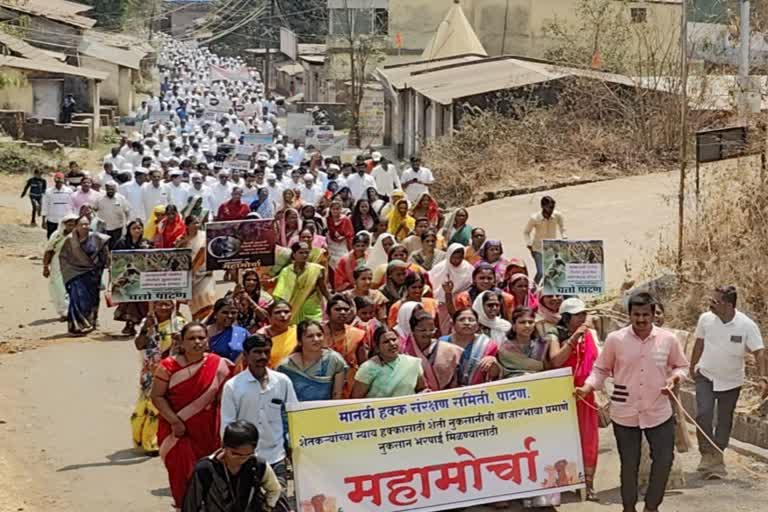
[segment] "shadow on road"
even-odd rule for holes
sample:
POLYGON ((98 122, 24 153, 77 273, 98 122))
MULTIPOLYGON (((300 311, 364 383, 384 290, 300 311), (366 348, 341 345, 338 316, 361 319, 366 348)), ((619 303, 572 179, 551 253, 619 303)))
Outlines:
POLYGON ((150 490, 150 494, 157 497, 171 497, 170 488, 168 487, 164 487, 166 488, 161 488, 150 490))
POLYGON ((69 465, 58 469, 57 472, 63 472, 90 468, 114 466, 129 466, 143 463, 154 458, 138 452, 133 449, 123 449, 106 456, 108 461, 69 465))

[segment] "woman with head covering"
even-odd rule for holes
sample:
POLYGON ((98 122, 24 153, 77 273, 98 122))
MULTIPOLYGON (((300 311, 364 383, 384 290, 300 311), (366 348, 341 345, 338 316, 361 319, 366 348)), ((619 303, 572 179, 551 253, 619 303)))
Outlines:
POLYGON ((292 310, 291 324, 296 324, 305 318, 322 321, 322 300, 331 298, 326 284, 325 269, 321 265, 309 262, 311 247, 305 242, 296 242, 291 246, 292 256, 292 263, 284 268, 279 274, 276 287, 273 292, 274 297, 286 300, 290 303, 292 310))
POLYGON ((144 238, 150 242, 154 241, 157 235, 157 227, 164 217, 166 208, 167 205, 158 205, 153 208, 152 214, 147 221, 146 225, 144 227, 144 238))
POLYGON ((543 289, 540 289, 537 296, 538 302, 538 307, 536 319, 536 325, 539 336, 544 337, 550 332, 555 331, 561 319, 559 312, 559 308, 563 301, 562 297, 558 295, 543 295, 543 289))
POLYGON ((478 315, 471 308, 464 308, 455 314, 452 322, 453 330, 450 335, 444 336, 440 340, 452 343, 464 350, 457 370, 458 386, 465 386, 478 384, 490 380, 490 371, 496 363, 496 356, 498 348, 497 343, 485 334, 479 331, 478 315))
POLYGON ((388 255, 391 248, 397 243, 393 235, 389 233, 384 233, 377 239, 373 245, 373 247, 369 252, 367 262, 367 266, 373 270, 375 270, 382 265, 386 265, 388 261, 388 255))
POLYGON ((413 218, 419 218, 424 217, 428 219, 431 227, 435 229, 440 229, 441 213, 437 201, 427 192, 422 192, 417 198, 411 209, 411 214, 413 218))
POLYGON ((388 232, 393 235, 398 242, 400 242, 406 238, 413 230, 415 226, 415 221, 414 217, 410 215, 408 208, 408 200, 403 198, 398 200, 395 204, 389 215, 388 226, 388 232))
POLYGON ((317 209, 314 205, 306 204, 301 207, 300 212, 300 220, 303 226, 305 222, 310 221, 316 224, 318 231, 324 231, 325 222, 322 216, 317 213, 317 209))
POLYGON ((334 273, 334 291, 340 292, 354 287, 354 271, 358 268, 365 266, 369 247, 370 247, 370 237, 367 232, 359 232, 354 237, 352 250, 340 259, 334 273))
POLYGON ((269 189, 266 187, 260 187, 258 190, 256 199, 249 205, 250 211, 258 214, 261 219, 274 218, 274 211, 269 196, 269 189))
POLYGON ((186 226, 184 221, 179 214, 175 205, 167 205, 165 208, 165 216, 159 223, 157 227, 157 233, 152 244, 156 248, 174 248, 177 240, 186 234, 186 226))
MULTIPOLYGON (((132 336, 136 336, 136 331, 135 325, 139 324, 146 316, 148 309, 148 302, 123 302, 118 304, 114 314, 114 320, 120 322, 126 322, 121 334, 132 336)), ((112 250, 115 251, 138 250, 151 248, 151 243, 143 237, 143 233, 144 229, 141 220, 136 219, 128 223, 125 235, 116 242, 112 250)))
POLYGON ((432 269, 432 267, 445 259, 446 253, 441 250, 436 248, 437 244, 437 232, 430 228, 421 234, 421 249, 415 252, 410 254, 410 260, 416 263, 424 269, 428 271, 432 269))
POLYGON ((343 206, 341 201, 337 200, 333 200, 330 205, 329 212, 327 219, 327 236, 326 236, 329 254, 329 266, 334 271, 342 257, 352 250, 353 246, 353 240, 355 233, 353 226, 349 217, 343 214, 343 206))
MULTIPOLYGON (((549 343, 549 360, 554 368, 568 367, 572 368, 575 388, 583 386, 589 376, 598 357, 598 337, 596 332, 589 328, 587 307, 579 298, 569 298, 562 302, 559 311, 561 319, 555 331, 550 331, 547 336, 549 343)), ((583 399, 576 402, 584 464, 587 492, 590 499, 596 499, 593 482, 598 456, 599 420, 593 392, 583 399)))
POLYGON ((67 318, 68 306, 69 301, 62 276, 59 256, 67 236, 76 228, 78 216, 74 214, 67 214, 61 220, 56 231, 52 234, 47 243, 43 261, 43 276, 48 279, 48 287, 51 298, 57 313, 62 320, 67 318))
POLYGON ((268 308, 272 302, 272 297, 266 292, 262 290, 259 274, 256 269, 246 269, 242 275, 242 284, 238 284, 232 293, 234 299, 238 309, 238 316, 237 321, 238 325, 244 328, 250 333, 254 333, 269 323, 269 318, 268 308))
POLYGON ((141 352, 142 360, 142 367, 140 371, 140 393, 131 420, 134 446, 142 449, 146 453, 158 452, 157 437, 157 421, 158 411, 152 403, 150 397, 154 373, 158 364, 162 359, 171 355, 174 342, 173 338, 181 329, 186 322, 183 316, 179 315, 175 303, 171 301, 156 301, 151 303, 151 308, 139 328, 139 332, 134 341, 136 349, 141 352))
POLYGON ((469 289, 472 284, 472 276, 474 269, 464 258, 465 247, 458 243, 453 243, 448 248, 446 258, 434 266, 429 272, 429 276, 435 298, 438 302, 438 315, 441 321, 440 330, 444 333, 450 332, 451 326, 451 317, 447 303, 446 290, 449 290, 452 297, 469 289))
POLYGON ((438 309, 438 304, 436 300, 428 297, 424 297, 425 282, 422 274, 410 272, 405 276, 404 285, 405 290, 403 298, 392 305, 389 311, 388 318, 388 325, 393 328, 399 323, 398 313, 402 305, 410 302, 420 304, 422 308, 430 314, 435 319, 437 319, 438 309))
POLYGON ((522 273, 517 273, 510 276, 507 282, 505 289, 514 299, 514 307, 527 307, 531 309, 535 312, 538 308, 538 300, 532 288, 532 285, 527 275, 522 273))
POLYGON ((82 336, 97 327, 102 274, 109 257, 107 244, 109 236, 99 233, 95 233, 90 230, 90 223, 87 217, 83 216, 77 220, 77 224, 73 231, 66 237, 59 255, 62 276, 69 299, 68 314, 68 333, 73 336, 82 336))
POLYGON ((468 213, 467 209, 462 207, 454 210, 448 215, 442 233, 443 240, 446 245, 450 245, 456 243, 460 244, 465 247, 470 245, 471 241, 471 237, 472 227, 467 224, 468 218, 468 213))
POLYGON ((503 247, 501 242, 497 240, 486 240, 479 252, 480 260, 481 263, 485 263, 493 267, 496 277, 496 281, 497 285, 501 284, 504 279, 504 275, 507 265, 507 261, 503 256, 503 247))
POLYGON ((501 294, 503 300, 503 304, 501 316, 506 319, 511 318, 511 313, 513 309, 514 299, 511 295, 498 289, 495 285, 495 273, 493 268, 489 265, 482 263, 474 267, 472 274, 472 283, 468 290, 455 294, 446 292, 446 306, 450 314, 454 315, 457 310, 464 308, 472 308, 477 297, 484 291, 493 291, 501 294))
POLYGON ((408 269, 407 265, 404 261, 398 260, 394 260, 387 264, 384 285, 379 289, 387 300, 387 312, 393 303, 398 301, 404 296, 405 290, 404 284, 408 269))
POLYGON ((300 229, 300 221, 298 211, 292 208, 288 208, 278 213, 276 218, 277 236, 277 244, 283 247, 290 247, 290 241, 297 236, 300 229))
POLYGON ((326 315, 328 320, 323 326, 327 347, 340 354, 348 366, 348 371, 342 394, 343 398, 349 398, 354 381, 355 374, 360 365, 367 359, 368 349, 365 330, 350 326, 354 309, 354 303, 345 294, 333 294, 326 306, 326 315))
POLYGON ((471 242, 467 247, 465 258, 470 264, 475 265, 479 263, 482 259, 479 254, 479 252, 486 240, 486 233, 484 229, 479 227, 474 227, 471 231, 471 242))
POLYGON ((363 198, 356 201, 351 217, 351 221, 353 225, 355 232, 366 231, 372 232, 379 222, 379 218, 376 212, 372 210, 370 202, 367 198, 363 198))
POLYGON ((205 232, 200 229, 201 220, 194 216, 190 216, 185 219, 186 229, 186 234, 176 241, 176 247, 192 249, 192 266, 191 270, 192 288, 192 297, 188 303, 193 320, 203 320, 209 315, 216 300, 215 280, 213 272, 206 270, 206 257, 207 253, 205 232))
POLYGON ((351 398, 386 398, 410 395, 420 392, 425 389, 422 365, 418 358, 402 354, 397 334, 385 326, 380 326, 375 330, 372 342, 372 357, 360 366, 355 376, 355 381, 351 394, 351 398))
MULTIPOLYGON (((425 282, 428 278, 425 271, 421 266, 414 262, 408 262, 408 251, 404 246, 397 244, 391 247, 388 253, 388 262, 391 262, 395 260, 406 262, 406 268, 410 271, 425 274, 425 282)), ((380 265, 377 267, 373 268, 374 272, 373 277, 374 281, 372 286, 379 287, 384 284, 388 267, 387 265, 380 265)), ((428 281, 427 285, 431 284, 428 281)))
POLYGON ((312 320, 303 320, 297 326, 297 345, 293 353, 284 359, 278 366, 276 370, 288 376, 292 382, 298 401, 307 401, 341 399, 348 367, 341 355, 325 346, 323 328, 319 322, 312 320))
POLYGON ((401 345, 401 350, 403 354, 414 356, 421 360, 425 384, 430 391, 437 391, 457 387, 457 370, 463 351, 459 346, 435 339, 436 328, 434 319, 428 312, 418 308, 409 319, 411 333, 401 345))
POLYGON ((471 308, 477 313, 481 331, 498 343, 503 342, 512 326, 508 321, 503 318, 501 314, 502 300, 501 294, 497 291, 486 291, 477 296, 471 308))
POLYGON ((368 200, 372 211, 377 217, 381 218, 383 210, 387 204, 379 195, 375 187, 369 187, 366 191, 366 197, 368 200))

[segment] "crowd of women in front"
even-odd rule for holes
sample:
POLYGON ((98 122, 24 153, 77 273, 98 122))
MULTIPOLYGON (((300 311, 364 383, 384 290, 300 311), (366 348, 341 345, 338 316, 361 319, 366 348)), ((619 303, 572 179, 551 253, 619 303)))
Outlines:
MULTIPOLYGON (((353 213, 374 211, 357 201, 350 214, 338 200, 330 202, 327 218, 288 209, 276 218, 277 237, 289 246, 278 246, 276 266, 241 272, 224 296, 209 304, 194 303, 193 312, 210 311, 205 317, 194 313, 195 322, 188 323, 175 302, 149 303, 134 343, 143 356, 139 399, 131 419, 134 443, 148 453, 159 452, 168 467, 172 483, 188 477, 195 460, 213 451, 219 443, 217 400, 225 380, 249 367, 242 346, 249 337, 257 333, 272 340, 268 367, 288 376, 299 401, 337 399, 393 397, 472 385, 562 367, 572 367, 576 386, 582 385, 597 358, 597 335, 589 326, 587 311, 580 299, 541 295, 530 280, 524 261, 506 258, 499 242, 486 239, 483 229, 469 227, 467 210, 455 210, 444 224, 441 216, 413 218, 406 199, 399 199, 388 214, 388 230, 378 235, 352 225, 365 225, 353 213), (180 455, 179 439, 185 439, 185 455, 180 455)), ((588 496, 594 496, 593 476, 598 461, 598 417, 592 398, 577 403, 588 496)), ((557 505, 559 496, 539 497, 532 505, 557 505)))

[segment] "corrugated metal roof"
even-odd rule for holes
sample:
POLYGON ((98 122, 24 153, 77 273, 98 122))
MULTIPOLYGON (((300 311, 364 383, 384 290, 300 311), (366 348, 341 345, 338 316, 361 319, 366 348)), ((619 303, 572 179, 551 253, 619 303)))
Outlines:
POLYGON ((321 55, 326 53, 327 48, 326 44, 299 43, 298 46, 298 55, 305 56, 321 55))
POLYGON ((483 59, 484 57, 480 55, 461 55, 453 57, 423 61, 418 61, 405 64, 383 67, 378 70, 387 79, 394 89, 403 89, 408 87, 412 74, 420 71, 456 64, 469 63, 483 59))
POLYGON ((0 31, 0 44, 6 47, 11 53, 18 54, 20 57, 44 61, 51 60, 53 59, 42 50, 31 45, 25 41, 5 32, 0 31))
POLYGON ((88 17, 77 14, 92 9, 92 6, 61 0, 0 0, 0 6, 14 11, 26 13, 31 15, 44 17, 80 28, 91 28, 96 24, 96 20, 88 17))
POLYGON ((84 34, 84 38, 93 41, 106 45, 126 50, 134 50, 149 53, 154 51, 154 49, 145 38, 138 37, 123 33, 107 33, 95 30, 89 30, 84 34))
POLYGON ((53 60, 47 61, 43 61, 14 57, 0 56, 0 67, 8 67, 18 69, 47 72, 82 77, 90 79, 104 80, 108 77, 108 73, 87 68, 73 66, 57 62, 53 60))
POLYGON ((140 62, 147 53, 140 50, 124 50, 103 44, 99 42, 84 37, 78 48, 78 52, 86 56, 134 69, 140 69, 140 62))
POLYGON ((630 86, 638 85, 630 78, 625 76, 583 69, 563 67, 551 64, 508 57, 499 57, 414 73, 413 72, 408 80, 407 86, 438 103, 449 105, 456 99, 501 90, 536 84, 571 76, 578 76, 630 86))
POLYGON ((323 64, 327 58, 323 55, 300 55, 298 60, 302 60, 308 62, 312 64, 323 64))

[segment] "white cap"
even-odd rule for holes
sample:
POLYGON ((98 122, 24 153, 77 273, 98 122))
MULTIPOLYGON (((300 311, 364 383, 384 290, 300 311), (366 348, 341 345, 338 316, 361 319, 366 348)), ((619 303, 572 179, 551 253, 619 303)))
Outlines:
POLYGON ((312 181, 315 179, 313 175, 310 173, 306 173, 305 175, 304 173, 303 179, 306 181, 312 181))
POLYGON ((169 172, 169 176, 174 177, 183 175, 183 171, 182 171, 179 169, 174 169, 169 172))
POLYGON ((266 175, 266 179, 269 180, 277 180, 277 176, 273 173, 269 173, 266 175))
POLYGON ((230 176, 230 172, 229 169, 224 168, 219 171, 218 175, 230 176))
POLYGON ((191 180, 195 180, 197 179, 202 180, 203 178, 202 174, 198 172, 193 172, 192 174, 191 172, 190 178, 191 180))
POLYGON ((559 310, 559 314, 566 314, 575 315, 583 312, 587 310, 585 303, 581 299, 574 297, 564 300, 561 304, 559 310))
MULTIPOLYGON (((151 169, 149 170, 143 167, 140 166, 136 168, 133 171, 134 174, 138 173, 141 174, 147 174, 150 170, 154 170, 155 169, 151 169)), ((123 169, 127 171, 129 170, 125 169, 123 169)))
POLYGON ((380 152, 373 152, 371 156, 372 156, 372 160, 375 162, 380 162, 382 156, 380 152))

